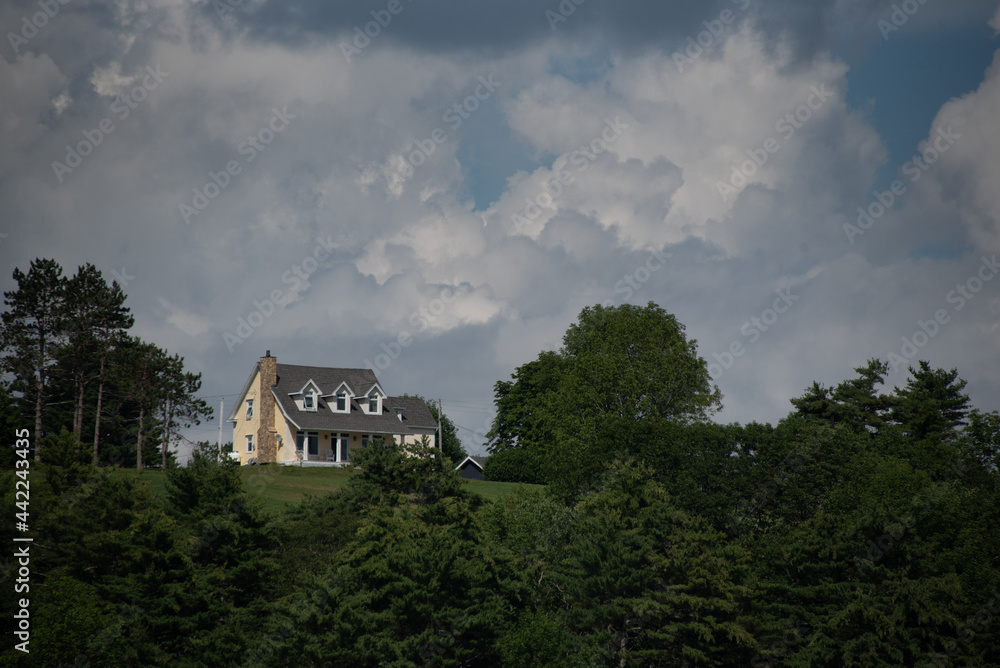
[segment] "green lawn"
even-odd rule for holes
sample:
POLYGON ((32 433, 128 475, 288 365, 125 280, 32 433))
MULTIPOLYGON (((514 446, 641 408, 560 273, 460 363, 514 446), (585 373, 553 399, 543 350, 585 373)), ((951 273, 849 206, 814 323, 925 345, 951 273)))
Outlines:
MULTIPOLYGON (((264 509, 271 512, 279 512, 289 505, 300 502, 308 495, 318 496, 339 490, 351 475, 346 469, 334 467, 269 466, 245 466, 240 468, 244 489, 252 498, 259 499, 264 509)), ((539 485, 479 481, 471 480, 466 482, 470 490, 490 500, 543 488, 539 485)), ((165 472, 159 469, 145 469, 140 477, 155 496, 163 497, 165 482, 165 472)), ((125 470, 124 475, 135 475, 125 470)))

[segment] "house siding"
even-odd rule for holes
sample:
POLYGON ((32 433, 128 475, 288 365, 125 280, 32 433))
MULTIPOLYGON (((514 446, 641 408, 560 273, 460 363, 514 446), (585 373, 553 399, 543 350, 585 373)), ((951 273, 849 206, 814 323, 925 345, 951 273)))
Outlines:
POLYGON ((255 370, 247 393, 241 405, 236 408, 234 429, 233 444, 234 451, 239 455, 240 463, 245 464, 252 458, 257 457, 258 434, 260 425, 259 398, 259 371, 255 370), (246 435, 254 435, 255 452, 251 453, 246 452, 246 435), (247 400, 252 400, 254 405, 253 417, 249 420, 245 419, 247 400))
POLYGON ((380 435, 406 445, 416 445, 426 435, 431 445, 436 448, 436 423, 423 401, 412 397, 383 397, 381 411, 375 415, 368 414, 357 401, 361 394, 379 384, 371 369, 338 369, 277 364, 277 359, 268 353, 255 366, 240 397, 241 404, 234 408, 228 420, 234 423, 234 451, 238 454, 241 464, 248 464, 252 458, 261 464, 271 462, 294 463, 300 460, 295 447, 297 432, 317 432, 319 436, 319 453, 310 456, 306 447, 302 458, 311 461, 326 461, 328 449, 332 452, 336 462, 336 439, 341 434, 349 434, 352 453, 360 448, 362 435, 380 435), (322 396, 337 389, 342 382, 347 382, 352 391, 358 394, 352 402, 349 414, 335 414, 322 396), (320 392, 316 411, 302 411, 293 397, 310 379, 320 392), (249 421, 245 415, 247 400, 254 400, 254 415, 249 421), (246 453, 246 435, 254 436, 254 452, 246 453), (394 412, 399 408, 402 419, 394 412))

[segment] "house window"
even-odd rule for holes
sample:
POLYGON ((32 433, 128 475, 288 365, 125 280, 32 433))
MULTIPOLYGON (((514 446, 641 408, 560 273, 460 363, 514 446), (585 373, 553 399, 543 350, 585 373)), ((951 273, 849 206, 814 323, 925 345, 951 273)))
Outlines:
POLYGON ((346 462, 350 462, 350 435, 343 432, 340 436, 340 450, 338 454, 338 461, 346 462))
POLYGON ((381 412, 379 402, 379 397, 377 393, 373 392, 368 396, 368 408, 370 414, 377 414, 381 412))
POLYGON ((253 453, 254 451, 253 435, 246 435, 246 453, 253 453))
POLYGON ((309 432, 307 440, 308 454, 314 456, 318 456, 319 452, 319 434, 316 432, 309 432))
POLYGON ((246 419, 248 420, 252 419, 253 415, 253 399, 248 399, 246 403, 246 419))
POLYGON ((300 454, 302 451, 304 446, 305 434, 302 432, 296 432, 296 449, 300 454))
POLYGON ((303 409, 307 411, 315 411, 315 396, 314 391, 310 390, 304 394, 303 403, 303 409))
POLYGON ((347 412, 347 397, 346 392, 342 391, 337 394, 336 401, 336 410, 339 412, 347 412))
POLYGON ((368 443, 369 437, 368 435, 362 435, 361 438, 361 447, 363 448, 367 447, 368 443))

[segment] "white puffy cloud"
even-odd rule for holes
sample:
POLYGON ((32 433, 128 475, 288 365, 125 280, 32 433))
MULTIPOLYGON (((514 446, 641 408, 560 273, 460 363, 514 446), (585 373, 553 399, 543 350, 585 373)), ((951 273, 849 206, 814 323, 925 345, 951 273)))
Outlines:
POLYGON ((956 365, 986 396, 1000 396, 996 331, 1000 320, 998 293, 985 291, 958 313, 945 295, 977 269, 978 254, 1000 251, 996 113, 1000 100, 996 63, 977 92, 946 104, 926 136, 933 143, 937 126, 952 122, 962 137, 894 207, 851 244, 843 229, 871 199, 888 152, 864 114, 846 105, 848 65, 826 53, 801 61, 747 23, 682 71, 667 51, 616 52, 595 77, 573 79, 553 72, 552 60, 583 58, 586 50, 563 43, 534 43, 520 51, 487 55, 420 51, 377 40, 349 64, 334 40, 292 48, 231 33, 224 41, 212 28, 175 19, 163 34, 132 40, 73 80, 43 54, 0 63, 0 84, 18 93, 0 103, 0 197, 9 213, 1 268, 5 275, 37 256, 56 257, 68 271, 87 261, 135 276, 126 287, 140 334, 184 355, 206 378, 206 392, 236 392, 252 360, 269 348, 281 361, 358 366, 407 332, 414 340, 383 373, 391 391, 463 396, 488 402, 494 382, 547 348, 558 348, 564 331, 586 305, 656 302, 681 319, 709 362, 741 342, 746 350, 719 378, 728 405, 722 419, 775 419, 788 412, 788 400, 815 380, 836 383, 869 357, 886 355, 938 308, 950 309, 951 321, 922 350, 939 366, 956 365), (486 133, 507 133, 527 151, 492 204, 474 203, 467 154, 486 133), (107 116, 116 129, 60 184, 51 163, 107 116), (112 114, 110 101, 157 64, 170 75, 124 119, 112 114), (468 99, 487 75, 502 83, 457 128, 447 112, 468 99), (766 330, 745 324, 765 317, 784 287, 798 297, 766 330), (226 183, 187 224, 179 210, 214 181, 226 183), (250 137, 259 141, 278 111, 289 123, 249 160, 250 137), (951 233, 961 248, 939 257, 920 249, 951 233), (232 351, 223 338, 258 311, 250 331, 232 351), (651 250, 666 252, 666 262, 650 262, 651 250), (231 160, 240 173, 222 177, 231 160))

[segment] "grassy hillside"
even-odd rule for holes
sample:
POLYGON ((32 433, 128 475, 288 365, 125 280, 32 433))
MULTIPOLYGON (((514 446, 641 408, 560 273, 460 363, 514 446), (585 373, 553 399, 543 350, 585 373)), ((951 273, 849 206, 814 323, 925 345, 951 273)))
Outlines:
MULTIPOLYGON (((259 499, 266 511, 279 512, 289 505, 300 502, 308 495, 318 496, 339 490, 351 475, 346 469, 331 467, 262 466, 245 466, 240 469, 245 490, 253 498, 259 499)), ((493 499, 542 488, 536 485, 479 481, 465 481, 470 490, 488 499, 493 499)), ((140 476, 155 496, 163 496, 166 472, 158 469, 147 469, 140 476)), ((126 471, 125 475, 135 475, 126 471)))

